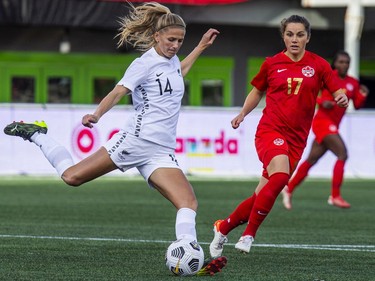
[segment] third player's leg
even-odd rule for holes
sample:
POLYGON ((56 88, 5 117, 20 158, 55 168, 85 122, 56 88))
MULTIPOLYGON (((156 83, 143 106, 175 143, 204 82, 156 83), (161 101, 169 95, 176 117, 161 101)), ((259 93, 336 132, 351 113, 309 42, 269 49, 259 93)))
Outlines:
POLYGON ((347 149, 343 140, 339 134, 331 134, 333 135, 328 135, 324 138, 323 142, 326 147, 335 154, 338 159, 341 160, 346 161, 348 157, 347 153, 347 149))
POLYGON ((320 144, 314 140, 312 144, 311 149, 308 156, 307 161, 311 166, 315 165, 321 157, 325 154, 328 149, 324 142, 321 144, 320 144))

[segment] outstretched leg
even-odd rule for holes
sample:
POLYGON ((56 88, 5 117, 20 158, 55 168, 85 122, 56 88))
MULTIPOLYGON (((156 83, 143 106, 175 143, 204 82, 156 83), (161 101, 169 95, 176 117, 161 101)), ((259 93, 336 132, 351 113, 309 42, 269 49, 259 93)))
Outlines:
POLYGON ((68 150, 46 134, 47 132, 47 125, 43 122, 36 122, 32 123, 14 122, 5 127, 4 132, 9 135, 22 137, 25 140, 35 143, 41 150, 47 159, 56 170, 59 175, 68 185, 77 186, 96 178, 116 169, 118 169, 110 158, 107 152, 103 147, 89 157, 74 165, 73 160, 68 150))

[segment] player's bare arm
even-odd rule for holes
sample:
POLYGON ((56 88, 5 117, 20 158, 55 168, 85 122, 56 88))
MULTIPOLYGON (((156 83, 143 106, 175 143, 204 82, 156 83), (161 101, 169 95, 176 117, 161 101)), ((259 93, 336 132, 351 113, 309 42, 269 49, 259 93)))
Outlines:
POLYGON ((216 38, 220 32, 216 29, 210 28, 202 37, 198 45, 194 49, 185 59, 181 61, 181 67, 182 75, 185 76, 190 70, 192 66, 196 60, 204 50, 213 44, 216 38))
POLYGON ((322 107, 326 109, 332 109, 334 107, 335 103, 336 102, 326 100, 322 102, 322 107))
POLYGON ((243 107, 241 111, 231 122, 233 128, 236 129, 239 127, 240 123, 242 123, 246 115, 248 115, 259 103, 263 95, 263 92, 254 87, 250 92, 247 97, 244 103, 243 107))
POLYGON ((120 85, 116 85, 112 91, 102 100, 93 114, 87 114, 83 116, 82 120, 82 124, 87 127, 92 128, 93 124, 97 123, 102 116, 120 101, 123 96, 124 96, 131 91, 130 90, 120 85))
POLYGON ((369 93, 369 89, 366 85, 362 84, 361 83, 359 91, 363 96, 367 97, 369 93))

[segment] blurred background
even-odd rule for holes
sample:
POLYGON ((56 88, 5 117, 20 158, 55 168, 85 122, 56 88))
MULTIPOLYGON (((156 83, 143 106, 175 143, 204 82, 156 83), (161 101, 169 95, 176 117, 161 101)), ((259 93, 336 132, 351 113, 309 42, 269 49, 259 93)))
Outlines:
MULTIPOLYGON (((350 74, 356 77, 371 90, 363 109, 354 112, 352 106, 340 127, 351 152, 350 161, 356 161, 348 166, 350 176, 375 177, 375 129, 370 128, 374 125, 375 91, 375 0, 165 0, 160 2, 184 18, 187 24, 187 35, 178 56, 182 58, 194 48, 209 27, 219 29, 220 34, 215 43, 198 60, 185 79, 186 87, 179 131, 181 144, 179 157, 188 168, 216 174, 234 172, 230 167, 241 165, 237 174, 259 174, 259 162, 254 152, 252 141, 254 128, 265 102, 261 102, 252 122, 240 132, 233 133, 229 122, 242 104, 250 88, 249 80, 257 73, 264 58, 281 51, 284 47, 279 30, 280 20, 294 14, 305 16, 312 24, 312 36, 307 48, 330 61, 338 50, 346 49, 352 56, 350 74), (215 117, 209 129, 202 125, 202 116, 215 117), (238 144, 226 151, 216 145, 226 145, 225 141, 238 144), (229 165, 220 169, 211 166, 220 161, 229 165), (211 139, 210 145, 198 141, 202 139, 211 139), (198 118, 194 124, 188 119, 185 126, 185 118, 198 118), (249 172, 248 162, 253 164, 249 172)), ((97 147, 96 139, 102 144, 124 121, 114 123, 109 121, 97 134, 77 129, 82 114, 93 109, 121 78, 128 65, 140 54, 129 47, 117 48, 117 35, 121 18, 128 13, 129 5, 123 0, 0 0, 0 125, 4 126, 13 120, 44 119, 49 123, 51 133, 55 134, 76 153, 77 161, 97 147), (64 125, 60 124, 63 115, 64 125)), ((0 162, 0 173, 29 173, 35 166, 26 160, 23 167, 16 155, 30 154, 29 146, 19 145, 17 140, 1 135, 2 151, 0 162)), ((131 97, 127 97, 119 103, 126 108, 126 114, 131 111, 131 97)), ((322 165, 321 171, 317 171, 317 176, 328 176, 330 172, 322 165)), ((34 173, 55 172, 47 163, 42 171, 38 170, 34 173)), ((30 157, 44 160, 39 151, 30 157)), ((130 1, 137 5, 144 1, 130 1)))
MULTIPOLYGON (((98 1, 94 0, 0 0, 0 102, 53 103, 98 103, 101 99, 122 75, 128 64, 138 53, 125 47, 118 50, 116 36, 118 31, 120 18, 127 14, 128 6, 125 1, 117 0, 98 1)), ((345 19, 348 8, 346 3, 354 2, 363 3, 361 17, 356 36, 360 36, 358 50, 358 70, 353 73, 374 92, 375 88, 375 11, 373 0, 334 0, 335 4, 316 7, 303 7, 301 0, 166 0, 159 1, 184 18, 188 26, 186 40, 179 54, 182 56, 188 54, 209 27, 217 28, 221 33, 215 45, 205 52, 198 66, 186 79, 187 88, 184 105, 200 106, 240 106, 249 90, 249 81, 258 70, 263 58, 274 54, 282 50, 283 43, 279 34, 279 24, 282 19, 293 14, 304 15, 312 23, 312 37, 307 49, 330 60, 336 51, 345 48, 345 19)), ((375 95, 370 95, 364 108, 375 108, 375 95)))

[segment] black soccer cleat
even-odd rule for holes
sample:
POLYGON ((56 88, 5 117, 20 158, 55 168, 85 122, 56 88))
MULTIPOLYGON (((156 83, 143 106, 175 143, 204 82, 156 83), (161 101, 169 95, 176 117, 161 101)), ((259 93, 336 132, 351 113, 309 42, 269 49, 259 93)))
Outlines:
POLYGON ((25 141, 28 140, 31 142, 31 138, 36 132, 44 134, 46 134, 48 129, 47 124, 43 121, 36 121, 33 123, 25 123, 22 121, 20 122, 14 122, 8 125, 4 128, 4 133, 11 136, 17 136, 22 137, 25 141))

